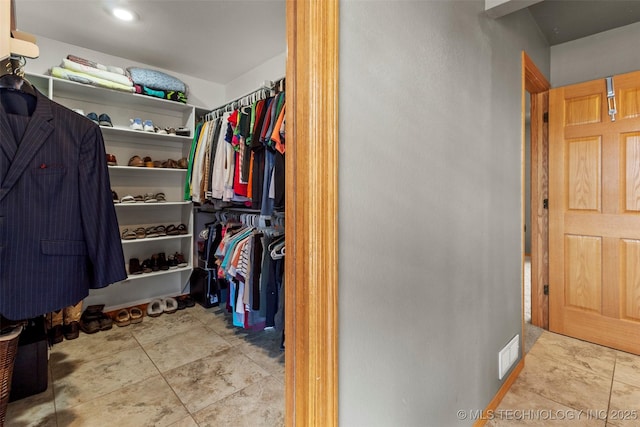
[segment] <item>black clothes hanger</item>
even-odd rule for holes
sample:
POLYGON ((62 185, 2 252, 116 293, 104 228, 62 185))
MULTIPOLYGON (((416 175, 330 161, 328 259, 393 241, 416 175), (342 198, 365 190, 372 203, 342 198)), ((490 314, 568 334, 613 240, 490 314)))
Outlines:
POLYGON ((0 61, 0 101, 4 109, 7 113, 25 116, 31 116, 35 109, 37 101, 36 91, 29 81, 23 77, 23 64, 20 59, 9 57, 4 60, 0 61))

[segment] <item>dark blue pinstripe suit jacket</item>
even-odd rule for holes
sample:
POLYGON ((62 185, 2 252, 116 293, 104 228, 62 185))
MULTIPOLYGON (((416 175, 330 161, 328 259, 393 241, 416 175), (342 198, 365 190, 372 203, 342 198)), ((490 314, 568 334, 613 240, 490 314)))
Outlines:
POLYGON ((7 114, 0 104, 0 314, 13 320, 30 318, 74 304, 87 296, 89 288, 100 288, 126 278, 125 263, 111 193, 103 139, 100 128, 88 119, 60 105, 37 92, 37 104, 20 141, 15 140, 7 114))

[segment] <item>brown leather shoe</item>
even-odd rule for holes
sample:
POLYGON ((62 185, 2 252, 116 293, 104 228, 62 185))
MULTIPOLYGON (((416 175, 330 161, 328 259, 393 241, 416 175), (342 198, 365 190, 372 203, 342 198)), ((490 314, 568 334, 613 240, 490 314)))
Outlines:
POLYGON ((128 165, 128 166, 137 167, 142 167, 144 166, 144 162, 143 161, 139 156, 135 155, 134 156, 130 158, 128 165))
POLYGON ((107 164, 110 166, 117 166, 117 161, 115 155, 111 154, 106 154, 106 156, 107 164))

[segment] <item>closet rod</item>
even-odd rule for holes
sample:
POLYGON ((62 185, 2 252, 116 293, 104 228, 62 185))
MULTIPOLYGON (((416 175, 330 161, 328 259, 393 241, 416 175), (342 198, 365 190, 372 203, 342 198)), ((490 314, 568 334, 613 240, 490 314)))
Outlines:
POLYGON ((272 96, 270 92, 282 87, 278 92, 284 91, 284 86, 286 78, 282 77, 274 81, 265 81, 266 84, 255 90, 213 109, 209 112, 205 114, 205 120, 211 120, 218 117, 220 113, 226 111, 230 107, 233 109, 244 105, 237 105, 242 101, 254 99, 255 95, 264 95, 263 97, 255 99, 257 100, 272 96), (269 94, 266 94, 265 91, 269 91, 269 94))

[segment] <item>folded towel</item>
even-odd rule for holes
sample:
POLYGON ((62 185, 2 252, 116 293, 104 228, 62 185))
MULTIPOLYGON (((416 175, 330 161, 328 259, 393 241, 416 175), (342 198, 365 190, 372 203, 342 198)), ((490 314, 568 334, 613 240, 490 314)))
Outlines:
POLYGON ((103 79, 115 82, 124 85, 129 86, 133 86, 133 82, 127 77, 123 75, 114 73, 89 66, 85 65, 72 61, 68 59, 62 59, 62 67, 70 70, 87 74, 103 79))
POLYGON ((119 90, 131 93, 135 92, 135 87, 123 85, 109 80, 102 79, 98 77, 83 73, 70 70, 60 67, 51 67, 51 75, 55 77, 64 79, 80 83, 106 88, 119 90))
POLYGON ((76 55, 68 55, 66 58, 77 63, 99 69, 104 71, 108 71, 122 75, 126 75, 124 70, 122 68, 108 65, 103 65, 99 63, 75 56, 76 55))

